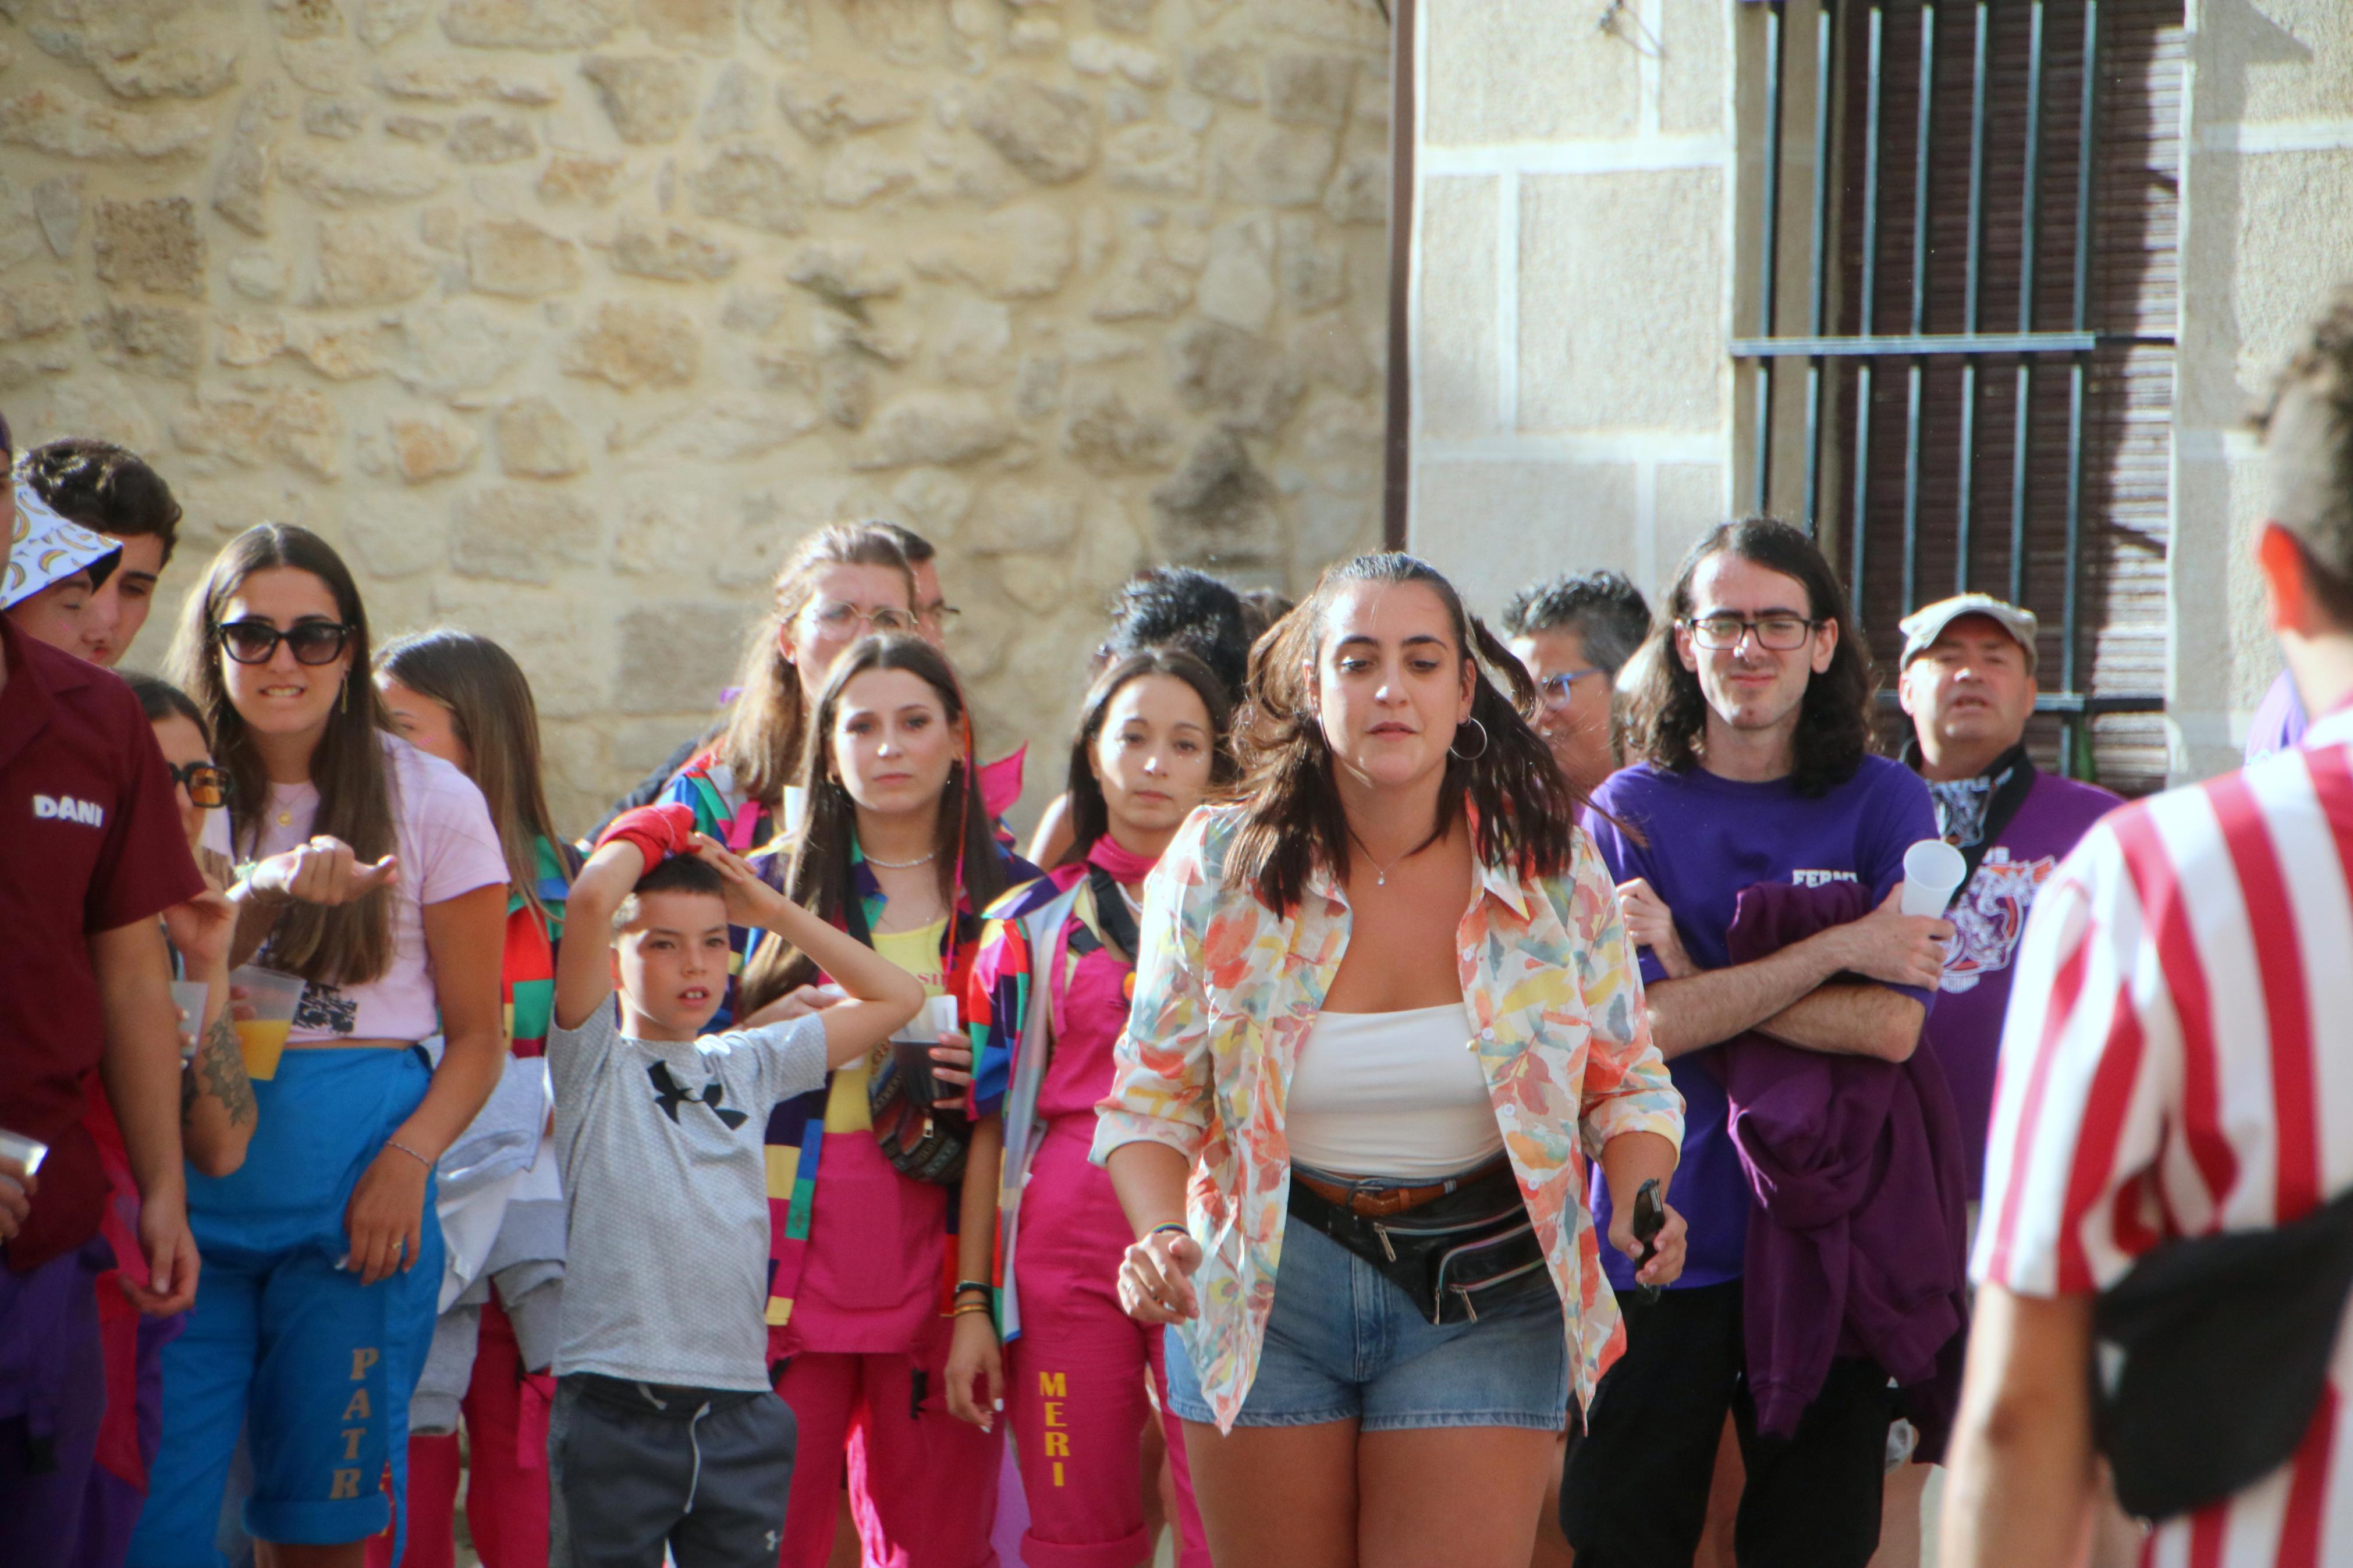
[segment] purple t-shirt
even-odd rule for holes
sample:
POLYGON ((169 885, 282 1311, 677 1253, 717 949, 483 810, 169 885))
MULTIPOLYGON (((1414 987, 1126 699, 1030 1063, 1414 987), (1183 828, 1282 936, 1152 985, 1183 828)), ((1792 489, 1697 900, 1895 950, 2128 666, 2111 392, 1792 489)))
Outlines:
MULTIPOLYGON (((1937 835, 1927 787, 1908 768, 1891 759, 1868 755, 1851 780, 1818 797, 1803 797, 1785 780, 1760 784, 1726 780, 1697 768, 1679 774, 1642 763, 1616 773, 1596 793, 1587 823, 1616 879, 1645 879, 1672 910, 1685 952, 1703 969, 1728 966, 1726 938, 1739 892, 1757 884, 1858 880, 1882 900, 1902 878, 1902 858, 1911 844, 1937 835), (1645 835, 1641 845, 1599 814, 1605 812, 1645 835)), ((1685 1100, 1685 1139, 1668 1199, 1688 1223, 1687 1261, 1679 1286, 1715 1285, 1741 1278, 1751 1197, 1728 1132, 1728 1106, 1710 1047, 1671 1060, 1669 1071, 1685 1100)), ((1604 1266, 1615 1289, 1632 1289, 1633 1268, 1621 1253, 1603 1247, 1604 1266)), ((1593 1203, 1598 1226, 1607 1234, 1610 1210, 1607 1191, 1597 1173, 1593 1203)), ((1646 984, 1666 977, 1647 948, 1639 954, 1646 984)), ((1929 994, 1903 988, 1926 1005, 1929 994)))
POLYGON ((1957 930, 1936 1005, 1923 1032, 1949 1083, 1963 1133, 1969 1194, 1980 1192, 2000 1037, 2012 975, 2010 963, 2035 893, 2093 824, 2122 800, 2101 787, 2039 773, 2030 794, 1992 841, 1969 885, 1949 911, 1957 930))
POLYGON ((2244 751, 2244 762, 2250 764, 2276 752, 2300 746, 2309 721, 2290 674, 2283 669, 2260 703, 2253 718, 2244 751))

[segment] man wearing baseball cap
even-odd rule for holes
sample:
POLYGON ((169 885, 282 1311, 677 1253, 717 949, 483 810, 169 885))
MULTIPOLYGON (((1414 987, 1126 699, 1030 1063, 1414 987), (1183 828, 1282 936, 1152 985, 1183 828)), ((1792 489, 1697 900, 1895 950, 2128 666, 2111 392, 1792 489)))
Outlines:
MULTIPOLYGON (((1905 636, 1898 698, 1915 730, 1905 758, 1930 786, 1941 835, 1963 853, 1969 870, 1947 912, 1956 930, 1936 1000, 1922 1033, 1948 1081, 1961 1124, 1971 1209, 1983 1183, 1984 1156, 2013 952, 2038 889, 2093 823, 2121 801, 2110 791, 2039 772, 2028 756, 2022 736, 2035 703, 2038 621, 2031 611, 1973 592, 1926 605, 1899 623, 1905 636)), ((1910 1464, 1891 1475, 1883 1510, 1885 1539, 1915 1531, 1927 1467, 1910 1464)))
POLYGON ((1941 836, 1962 851, 1970 869, 1947 912, 1957 931, 1924 1037, 1935 1050, 1951 1085, 1964 1131, 1970 1193, 1979 1189, 2000 1032, 2010 990, 2011 956, 2036 890, 2088 827, 2121 799, 2104 788, 2041 773, 2027 756, 2023 732, 2035 704, 2038 622, 2033 613, 1983 594, 1965 594, 1927 605, 1905 619, 1899 701, 1915 727, 1905 758, 1931 787, 1941 836))

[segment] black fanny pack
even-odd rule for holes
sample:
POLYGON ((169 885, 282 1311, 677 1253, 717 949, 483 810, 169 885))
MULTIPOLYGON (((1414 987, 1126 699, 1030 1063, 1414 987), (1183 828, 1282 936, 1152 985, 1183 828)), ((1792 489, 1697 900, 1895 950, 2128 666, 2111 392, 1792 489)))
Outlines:
POLYGON ((2112 1465, 2118 1500, 2129 1513, 2155 1521, 2187 1513, 2242 1489, 2276 1470, 2296 1453, 2319 1404, 2353 1280, 2353 1192, 2282 1227, 2169 1241, 2154 1249, 2095 1301, 2094 1326, 2103 1373, 2094 1384, 2096 1445, 2112 1465))
POLYGON ((1405 1212, 1382 1217, 1362 1216, 1316 1193, 1296 1179, 1290 1184, 1289 1213, 1368 1262, 1405 1294, 1433 1326, 1472 1321, 1538 1290, 1553 1289, 1544 1254, 1508 1160, 1498 1159, 1490 1167, 1468 1176, 1457 1189, 1405 1212))

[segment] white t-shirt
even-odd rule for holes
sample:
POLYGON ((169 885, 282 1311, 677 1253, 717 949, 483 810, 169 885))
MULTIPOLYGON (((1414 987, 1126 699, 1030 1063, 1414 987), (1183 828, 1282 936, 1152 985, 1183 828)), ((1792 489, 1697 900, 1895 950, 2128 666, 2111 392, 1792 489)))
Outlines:
POLYGON ((546 1050, 555 1097, 555 1144, 567 1205, 566 1268, 554 1370, 708 1389, 757 1391, 768 1388, 765 1311, 769 1221, 765 1132, 773 1105, 823 1085, 827 1069, 824 1024, 817 1016, 673 1044, 624 1037, 609 1003, 574 1030, 552 1025, 546 1050))
MULTIPOLYGON (((459 769, 388 733, 381 735, 392 794, 399 876, 388 897, 392 900, 394 954, 384 974, 364 984, 342 987, 312 982, 306 987, 289 1038, 297 1043, 341 1038, 423 1040, 439 1028, 438 1005, 423 930, 422 907, 508 880, 506 859, 480 788, 459 769)), ((321 802, 314 784, 270 786, 254 843, 231 848, 228 811, 209 814, 204 843, 240 861, 267 858, 307 843, 321 802)), ((266 966, 271 963, 267 944, 254 961, 266 966)))

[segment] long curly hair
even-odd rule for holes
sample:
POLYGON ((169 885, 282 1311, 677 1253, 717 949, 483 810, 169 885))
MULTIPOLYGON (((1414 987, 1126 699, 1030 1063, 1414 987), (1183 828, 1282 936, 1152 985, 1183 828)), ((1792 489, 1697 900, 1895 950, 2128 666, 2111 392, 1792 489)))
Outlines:
POLYGON ((1695 671, 1685 668, 1674 647, 1675 631, 1694 614, 1694 583, 1704 562, 1727 552, 1800 583, 1808 595, 1808 615, 1820 625, 1835 625, 1838 638, 1829 668, 1811 676, 1804 693, 1794 740, 1795 763, 1788 781, 1802 796, 1817 797, 1852 778, 1872 748, 1871 713, 1877 680, 1863 637, 1848 616, 1842 586, 1819 548, 1802 531, 1777 518, 1752 516, 1716 525, 1687 552, 1643 651, 1643 685, 1630 705, 1636 727, 1632 750, 1661 768, 1682 773, 1699 764, 1709 709, 1695 671))
POLYGON ((1351 860, 1351 836, 1315 700, 1327 613, 1339 594, 1358 584, 1420 584, 1445 606, 1458 654, 1475 673, 1472 715, 1487 737, 1483 747, 1466 753, 1450 749, 1433 827, 1441 831, 1473 804, 1478 814, 1475 850, 1482 863, 1539 877, 1558 875, 1570 864, 1582 798, 1563 776, 1532 724, 1537 695, 1523 667, 1480 620, 1468 614, 1451 583, 1427 563, 1403 552, 1358 554, 1326 568, 1310 595, 1259 640, 1251 656, 1249 703, 1237 723, 1236 745, 1242 768, 1242 822, 1226 863, 1229 886, 1249 884, 1269 908, 1287 914, 1297 907, 1316 865, 1345 876, 1351 860))

